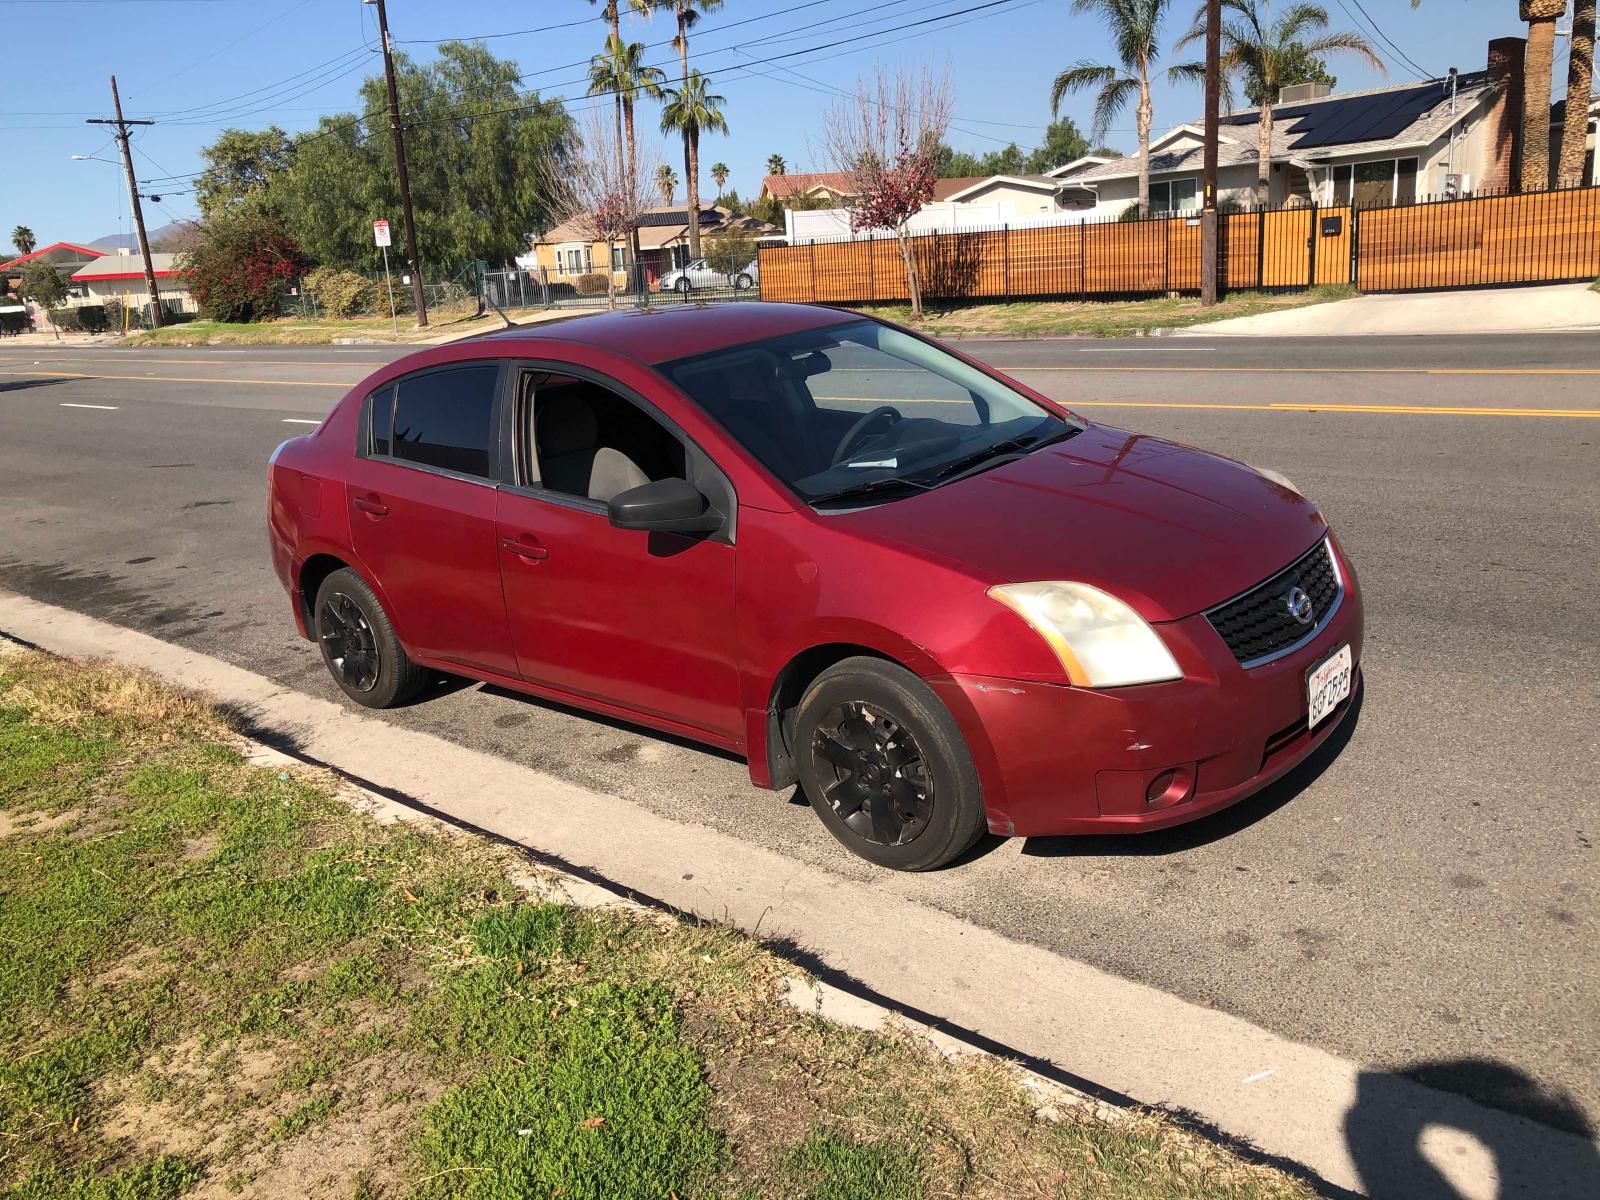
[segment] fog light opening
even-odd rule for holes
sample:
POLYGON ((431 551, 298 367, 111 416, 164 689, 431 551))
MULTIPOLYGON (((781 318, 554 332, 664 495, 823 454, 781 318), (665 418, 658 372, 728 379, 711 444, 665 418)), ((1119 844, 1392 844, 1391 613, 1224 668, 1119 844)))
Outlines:
POLYGON ((1181 802, 1188 797, 1193 785, 1193 773, 1189 767, 1179 767, 1161 771, 1150 780, 1145 791, 1145 800, 1147 807, 1155 809, 1166 808, 1181 802))

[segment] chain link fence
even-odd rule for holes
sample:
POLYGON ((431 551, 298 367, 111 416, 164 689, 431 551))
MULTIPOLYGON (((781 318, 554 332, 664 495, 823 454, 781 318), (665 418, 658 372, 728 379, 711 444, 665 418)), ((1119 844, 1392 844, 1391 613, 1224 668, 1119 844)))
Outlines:
POLYGON ((605 308, 611 303, 613 285, 617 306, 641 307, 723 300, 760 300, 760 267, 753 261, 730 272, 714 269, 702 263, 670 268, 636 262, 608 275, 603 269, 581 274, 558 273, 545 268, 519 268, 483 273, 484 303, 502 310, 564 308, 605 308))

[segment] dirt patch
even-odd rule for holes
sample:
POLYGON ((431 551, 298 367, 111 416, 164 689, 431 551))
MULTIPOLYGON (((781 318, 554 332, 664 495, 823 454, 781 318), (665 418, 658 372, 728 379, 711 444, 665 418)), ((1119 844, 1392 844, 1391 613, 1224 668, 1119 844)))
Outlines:
POLYGON ((197 837, 185 840, 179 856, 186 861, 199 861, 209 857, 217 848, 220 844, 221 838, 216 833, 207 833, 197 837))
POLYGON ((52 814, 43 814, 35 811, 15 812, 0 810, 0 838, 7 838, 15 834, 28 835, 38 835, 53 832, 83 819, 85 815, 81 810, 74 809, 52 814))
MULTIPOLYGON (((346 1200, 359 1190, 376 1195, 393 1194, 414 1172, 406 1143, 418 1115, 442 1095, 446 1085, 406 1054, 382 1054, 341 1072, 336 1090, 316 1092, 333 1103, 328 1115, 293 1137, 275 1137, 272 1122, 224 1164, 213 1168, 197 1188, 186 1194, 186 1200, 226 1200, 233 1197, 304 1197, 308 1200, 346 1200)), ((285 1093, 273 1106, 275 1122, 312 1096, 310 1092, 285 1093)))

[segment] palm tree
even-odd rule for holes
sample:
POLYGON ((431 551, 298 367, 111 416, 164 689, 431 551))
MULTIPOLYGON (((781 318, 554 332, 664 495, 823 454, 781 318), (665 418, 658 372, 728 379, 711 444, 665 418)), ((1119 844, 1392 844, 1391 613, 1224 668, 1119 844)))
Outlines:
POLYGON ((660 100, 666 76, 660 69, 643 63, 644 45, 637 42, 625 43, 615 34, 608 36, 605 50, 590 60, 588 95, 612 94, 615 100, 618 144, 624 155, 624 178, 631 177, 636 156, 635 107, 639 96, 660 100))
MULTIPOLYGON (((1222 0, 1221 67, 1224 75, 1244 74, 1257 83, 1262 98, 1258 119, 1257 205, 1267 206, 1270 196, 1271 139, 1274 109, 1286 69, 1297 59, 1316 58, 1335 52, 1351 52, 1381 71, 1385 67, 1370 43, 1357 31, 1324 33, 1330 20, 1325 9, 1314 3, 1294 3, 1273 21, 1269 0, 1222 0)), ((1181 47, 1204 38, 1206 7, 1200 4, 1193 26, 1177 44, 1181 47)))
POLYGON ((12 232, 11 239, 18 256, 24 256, 32 252, 36 245, 36 238, 31 228, 24 225, 18 225, 12 232))
MULTIPOLYGON (((1082 61, 1057 75, 1051 90, 1052 117, 1058 115, 1061 102, 1068 93, 1098 88, 1091 129, 1091 139, 1102 140, 1131 97, 1137 96, 1135 115, 1139 151, 1138 205, 1143 212, 1149 208, 1149 144, 1153 115, 1150 69, 1160 55, 1160 31, 1170 0, 1073 0, 1074 12, 1100 14, 1111 31, 1120 65, 1114 66, 1082 61)), ((1169 81, 1203 79, 1203 67, 1184 63, 1165 72, 1169 81)))
POLYGON ((685 178, 689 212, 688 233, 691 258, 700 259, 698 175, 700 134, 704 131, 727 134, 728 126, 721 107, 725 101, 725 97, 708 93, 708 78, 699 71, 691 71, 680 88, 665 88, 667 102, 662 112, 661 129, 663 133, 678 132, 684 139, 686 172, 685 178))
POLYGON ((1519 8, 1521 19, 1528 23, 1528 37, 1525 55, 1522 164, 1520 186, 1524 192, 1546 189, 1549 185, 1550 94, 1552 81, 1554 44, 1556 22, 1565 12, 1566 0, 1520 0, 1519 8))
POLYGON ((727 179, 730 173, 726 163, 719 161, 711 165, 710 173, 717 188, 719 198, 723 192, 727 179))
POLYGON ((769 156, 766 166, 768 175, 784 175, 786 172, 786 162, 784 158, 781 154, 775 153, 769 156))
MULTIPOLYGON (((681 70, 678 90, 671 95, 682 97, 689 93, 692 81, 688 52, 688 33, 699 21, 702 16, 719 10, 724 0, 673 0, 677 26, 673 44, 679 55, 681 70)), ((694 124, 692 138, 690 126, 674 124, 673 128, 681 128, 685 138, 687 199, 690 212, 689 237, 691 256, 700 258, 698 164, 698 135, 701 124, 694 124)), ((726 133, 728 126, 718 110, 715 114, 715 122, 702 127, 726 133)), ((668 124, 664 111, 662 129, 666 132, 668 124)), ((722 102, 722 97, 714 97, 718 105, 722 102)))
POLYGON ((655 179, 663 204, 668 206, 672 205, 678 178, 672 167, 668 164, 663 163, 658 168, 655 179))
POLYGON ((1575 0, 1567 85, 1565 95, 1565 115, 1557 174, 1558 186, 1569 187, 1583 185, 1582 172, 1586 149, 1587 117, 1588 100, 1592 85, 1594 40, 1596 29, 1596 0, 1575 0))

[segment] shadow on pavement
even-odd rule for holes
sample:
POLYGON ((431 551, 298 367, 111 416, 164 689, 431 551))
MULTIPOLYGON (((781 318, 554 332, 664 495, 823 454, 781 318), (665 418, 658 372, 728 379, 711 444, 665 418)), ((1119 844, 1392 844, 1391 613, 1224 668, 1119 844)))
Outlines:
POLYGON ((77 381, 72 379, 62 378, 25 378, 0 381, 0 393, 50 386, 77 381))
POLYGON ((1340 726, 1308 757, 1275 782, 1254 795, 1206 818, 1166 829, 1137 834, 1028 837, 1022 849, 1024 855, 1040 857, 1161 856, 1187 851, 1233 835, 1284 807, 1310 787, 1332 765, 1352 739, 1359 723, 1366 692, 1364 680, 1360 685, 1340 726))
POLYGON ((1346 1143, 1367 1195, 1377 1200, 1591 1200, 1600 1196, 1600 1150, 1586 1114, 1572 1098, 1559 1090, 1547 1090, 1519 1069, 1490 1059, 1462 1059, 1415 1064, 1396 1073, 1363 1070, 1358 1078, 1356 1100, 1343 1121, 1346 1143), (1449 1093, 1467 1093, 1496 1108, 1486 1108, 1449 1093))

